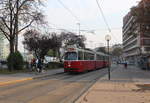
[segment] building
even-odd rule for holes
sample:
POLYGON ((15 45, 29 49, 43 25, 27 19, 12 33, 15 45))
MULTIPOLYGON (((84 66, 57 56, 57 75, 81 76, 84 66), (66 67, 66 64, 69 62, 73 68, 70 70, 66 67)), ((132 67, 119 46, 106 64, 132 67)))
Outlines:
POLYGON ((9 52, 9 45, 5 40, 3 35, 0 35, 0 60, 6 60, 7 56, 8 58, 9 52))
POLYGON ((4 44, 4 39, 3 41, 2 37, 0 37, 0 59, 4 58, 3 57, 3 54, 4 50, 3 52, 4 44))
POLYGON ((150 18, 148 8, 150 9, 150 0, 142 0, 137 6, 133 7, 129 13, 123 18, 123 50, 123 54, 124 58, 130 62, 135 63, 137 63, 140 56, 146 56, 150 55, 150 18), (134 13, 135 12, 138 14, 134 15, 134 13), (138 13, 137 11, 138 9, 138 13))
POLYGON ((6 60, 10 52, 9 47, 9 43, 4 42, 6 43, 4 43, 3 52, 3 59, 6 60))

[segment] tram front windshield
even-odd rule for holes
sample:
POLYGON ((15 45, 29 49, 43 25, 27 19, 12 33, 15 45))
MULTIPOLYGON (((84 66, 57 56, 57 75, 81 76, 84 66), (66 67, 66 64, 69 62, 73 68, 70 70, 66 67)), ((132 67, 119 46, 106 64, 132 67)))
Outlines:
POLYGON ((65 55, 65 60, 77 60, 77 53, 75 52, 67 52, 65 55))

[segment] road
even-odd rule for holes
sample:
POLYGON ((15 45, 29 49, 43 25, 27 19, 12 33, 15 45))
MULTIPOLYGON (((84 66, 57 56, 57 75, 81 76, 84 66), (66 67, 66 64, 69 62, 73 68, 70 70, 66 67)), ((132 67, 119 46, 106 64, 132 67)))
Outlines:
POLYGON ((107 73, 107 69, 105 68, 106 69, 102 69, 85 73, 79 74, 74 74, 62 73, 54 75, 52 75, 48 77, 41 78, 33 80, 15 84, 6 86, 1 86, 0 89, 0 103, 69 103, 73 102, 79 97, 90 87, 94 84, 97 80, 98 79, 102 77, 107 73))

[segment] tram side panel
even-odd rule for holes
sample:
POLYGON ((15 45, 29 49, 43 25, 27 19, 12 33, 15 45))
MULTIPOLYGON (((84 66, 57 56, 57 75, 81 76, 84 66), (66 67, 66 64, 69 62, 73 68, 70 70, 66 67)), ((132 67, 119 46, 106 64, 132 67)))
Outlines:
POLYGON ((103 61, 99 60, 97 60, 96 63, 96 69, 98 69, 103 68, 104 64, 103 61))
POLYGON ((84 62, 83 67, 85 71, 88 71, 96 69, 95 68, 95 61, 93 60, 87 60, 85 61, 84 62))
POLYGON ((84 70, 83 62, 81 61, 65 61, 64 64, 64 71, 67 72, 83 72, 84 70))
POLYGON ((83 64, 85 72, 86 71, 88 71, 96 69, 95 68, 95 55, 93 51, 93 53, 91 52, 84 52, 84 60, 83 58, 84 62, 84 64, 83 64))
POLYGON ((104 60, 102 55, 98 54, 96 54, 96 69, 99 69, 104 67, 104 60))

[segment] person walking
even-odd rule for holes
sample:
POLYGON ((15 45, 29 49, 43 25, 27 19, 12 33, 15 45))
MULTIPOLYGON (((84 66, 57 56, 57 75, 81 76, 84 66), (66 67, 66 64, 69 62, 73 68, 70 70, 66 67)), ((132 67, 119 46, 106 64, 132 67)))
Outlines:
POLYGON ((127 68, 127 61, 125 61, 124 66, 126 70, 127 68))
POLYGON ((37 66, 38 64, 39 73, 43 72, 42 71, 42 60, 40 59, 38 59, 38 63, 37 66))

